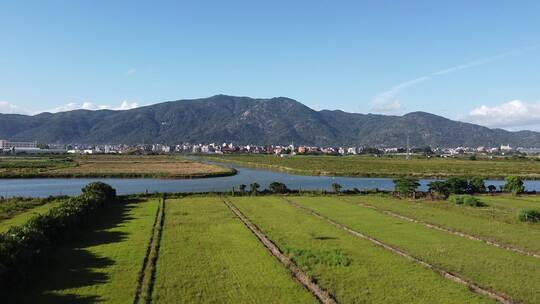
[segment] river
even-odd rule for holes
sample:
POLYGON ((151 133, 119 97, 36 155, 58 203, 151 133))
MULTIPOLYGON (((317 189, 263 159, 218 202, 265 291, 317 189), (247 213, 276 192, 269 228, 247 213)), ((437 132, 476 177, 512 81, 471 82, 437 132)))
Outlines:
MULTIPOLYGON (((130 194, 147 192, 192 192, 229 191, 241 184, 249 185, 254 182, 260 183, 262 189, 268 186, 271 182, 276 181, 284 183, 291 189, 304 189, 315 190, 320 189, 331 190, 331 183, 337 183, 342 185, 344 190, 355 187, 361 190, 370 189, 393 190, 393 178, 373 178, 317 176, 304 176, 266 170, 246 168, 234 165, 239 174, 231 176, 195 179, 148 179, 92 178, 43 178, 21 179, 0 179, 0 196, 9 197, 17 196, 32 197, 46 197, 50 195, 76 195, 80 193, 80 189, 89 182, 102 181, 111 185, 116 189, 118 194, 130 194)), ((540 180, 526 180, 525 185, 527 191, 540 191, 540 180)), ((496 186, 502 185, 505 181, 497 180, 487 180, 486 185, 492 184, 496 186)), ((427 184, 433 179, 420 180, 421 190, 427 190, 427 184)), ((232 166, 227 164, 220 164, 226 166, 232 166)))

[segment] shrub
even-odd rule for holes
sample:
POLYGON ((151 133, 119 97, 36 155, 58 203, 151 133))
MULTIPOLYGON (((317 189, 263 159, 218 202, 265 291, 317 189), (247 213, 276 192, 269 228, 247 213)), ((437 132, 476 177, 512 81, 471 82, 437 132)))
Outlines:
POLYGON ((27 278, 33 265, 50 254, 51 248, 70 239, 91 222, 95 213, 107 203, 116 200, 116 191, 108 185, 103 183, 90 183, 82 189, 83 194, 72 198, 44 214, 35 216, 23 225, 12 227, 5 233, 0 233, 0 290, 9 286, 17 286, 27 278))
POLYGON ((352 261, 341 249, 323 250, 304 249, 285 247, 285 254, 290 258, 302 268, 306 270, 309 270, 316 266, 320 264, 328 266, 339 267, 348 267, 352 261))
POLYGON ((516 195, 524 192, 525 190, 524 184, 521 178, 517 176, 508 176, 506 179, 506 183, 501 188, 505 191, 510 192, 514 195, 516 195))
POLYGON ((485 187, 484 179, 481 177, 472 177, 469 181, 469 190, 473 193, 484 193, 486 190, 486 185, 485 187))
POLYGON ((463 205, 477 207, 485 206, 485 204, 484 204, 475 197, 470 195, 453 195, 448 198, 449 202, 460 205, 463 205))
POLYGON ((395 192, 399 193, 399 195, 404 196, 409 196, 413 195, 416 191, 416 190, 420 185, 417 179, 411 178, 398 178, 400 179, 396 179, 392 182, 394 182, 395 192))
POLYGON ((444 181, 433 181, 428 184, 428 191, 433 194, 437 194, 445 198, 449 197, 450 191, 448 184, 444 181))
POLYGON ((269 190, 274 193, 281 193, 281 194, 290 192, 289 191, 289 190, 285 184, 284 183, 276 182, 272 182, 269 186, 269 190))
POLYGON ((526 209, 522 209, 518 211, 518 219, 522 222, 531 222, 535 223, 536 222, 540 222, 540 210, 526 209))
POLYGON ((463 194, 468 192, 469 190, 469 182, 467 178, 461 177, 451 177, 446 180, 449 190, 449 192, 455 194, 463 194))
POLYGON ((101 182, 93 182, 88 184, 80 190, 84 196, 94 196, 98 199, 104 200, 107 201, 114 201, 116 198, 116 190, 109 185, 105 183, 101 182))

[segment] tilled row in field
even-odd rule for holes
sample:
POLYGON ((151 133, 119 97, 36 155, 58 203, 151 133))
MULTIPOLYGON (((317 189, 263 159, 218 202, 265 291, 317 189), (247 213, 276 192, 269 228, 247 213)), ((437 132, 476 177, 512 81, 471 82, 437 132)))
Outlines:
POLYGON ((157 261, 159 256, 159 252, 165 216, 165 200, 163 197, 159 202, 159 203, 151 233, 151 235, 139 275, 138 281, 133 303, 135 304, 144 303, 152 303, 152 295, 155 279, 157 261))

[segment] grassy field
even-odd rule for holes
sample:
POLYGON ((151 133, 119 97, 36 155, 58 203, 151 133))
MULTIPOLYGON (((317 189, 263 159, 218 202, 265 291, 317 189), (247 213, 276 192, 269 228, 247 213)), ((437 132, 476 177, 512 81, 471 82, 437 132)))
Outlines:
POLYGON ((522 199, 508 195, 495 197, 487 196, 479 196, 480 200, 489 205, 482 208, 463 206, 452 204, 446 201, 412 201, 398 199, 388 195, 369 195, 367 196, 351 196, 342 199, 353 204, 358 203, 367 204, 383 210, 389 211, 418 220, 462 232, 485 239, 512 246, 540 254, 540 239, 540 225, 530 224, 519 222, 516 215, 522 199), (500 202, 504 207, 499 207, 494 201, 500 202))
POLYGON ((421 159, 412 159, 363 156, 307 156, 297 155, 293 157, 280 157, 273 155, 252 155, 225 155, 205 156, 206 159, 222 162, 230 162, 245 166, 269 169, 304 175, 324 175, 347 176, 382 177, 414 176, 420 178, 445 178, 451 176, 467 176, 472 174, 486 178, 501 179, 509 175, 518 175, 527 179, 540 179, 540 161, 530 160, 520 160, 490 159, 474 160, 441 158, 421 159))
POLYGON ((254 198, 234 198, 233 201, 239 209, 257 225, 285 252, 289 253, 297 264, 307 270, 321 286, 333 294, 339 303, 483 303, 489 301, 468 291, 465 287, 446 280, 433 272, 360 239, 355 238, 331 225, 311 216, 275 197, 254 198))
POLYGON ((137 280, 154 220, 157 206, 156 201, 139 203, 117 204, 110 207, 106 214, 96 220, 96 226, 78 241, 69 246, 59 248, 53 258, 42 267, 36 270, 33 281, 24 291, 19 293, 15 302, 30 303, 132 303, 135 292, 137 280))
MULTIPOLYGON (((386 210, 446 227, 531 250, 539 249, 540 224, 525 224, 507 221, 503 214, 491 219, 481 214, 485 208, 493 208, 503 213, 537 205, 537 197, 481 196, 490 206, 476 209, 460 206, 445 207, 444 202, 398 200, 388 196, 371 195, 341 196, 258 196, 228 197, 232 203, 321 288, 327 291, 340 303, 495 303, 486 296, 480 295, 426 267, 341 229, 309 212, 313 211, 394 247, 443 271, 447 271, 489 290, 509 296, 516 303, 540 303, 540 259, 434 229, 385 214, 386 210), (376 206, 379 211, 358 204, 360 203, 376 206)), ((316 298, 294 279, 288 269, 272 256, 259 240, 224 203, 221 197, 197 195, 176 199, 168 198, 162 205, 158 198, 140 202, 131 201, 112 205, 103 215, 96 217, 95 225, 71 244, 56 249, 52 259, 36 269, 28 286, 16 292, 14 303, 133 303, 139 286, 143 292, 148 287, 148 301, 141 295, 142 303, 317 303, 316 298)), ((50 203, 17 215, 9 220, 21 223, 40 207, 49 207, 50 203)))
MULTIPOLYGON (((453 273, 458 273, 484 287, 501 291, 516 300, 528 303, 540 303, 540 290, 538 286, 540 279, 540 260, 535 258, 518 254, 479 242, 473 241, 443 232, 430 229, 418 224, 394 218, 370 209, 358 207, 334 198, 291 198, 296 202, 334 220, 405 251, 416 257, 453 273)), ((531 243, 539 239, 530 239, 531 243)))
POLYGON ((219 198, 188 198, 180 200, 167 200, 165 212, 165 224, 157 268, 154 296, 154 303, 176 303, 180 300, 185 303, 316 303, 316 299, 299 284, 293 280, 285 268, 278 263, 239 220, 234 217, 219 198))
POLYGON ((497 209, 501 211, 502 214, 506 214, 508 220, 511 219, 516 220, 515 216, 519 209, 536 209, 540 210, 540 196, 512 196, 508 195, 500 196, 496 196, 482 195, 481 200, 490 206, 497 209))
POLYGON ((116 155, 112 156, 106 155, 95 155, 93 156, 53 157, 13 157, 0 159, 0 178, 48 177, 88 177, 151 178, 192 178, 221 176, 235 174, 234 170, 220 166, 200 163, 176 156, 157 156, 116 155))
POLYGON ((16 215, 34 208, 50 202, 57 199, 62 199, 60 198, 27 198, 21 197, 5 198, 3 196, 0 200, 0 221, 11 218, 16 215))
POLYGON ((19 225, 23 224, 31 218, 39 214, 44 214, 52 208, 56 206, 62 202, 58 201, 55 201, 53 202, 34 206, 34 207, 26 209, 17 213, 6 218, 0 219, 0 233, 7 231, 10 227, 19 225))

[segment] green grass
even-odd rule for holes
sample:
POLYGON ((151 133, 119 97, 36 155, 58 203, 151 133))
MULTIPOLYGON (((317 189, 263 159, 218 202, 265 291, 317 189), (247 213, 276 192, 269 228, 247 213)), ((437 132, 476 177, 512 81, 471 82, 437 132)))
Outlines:
POLYGON ((464 206, 456 206, 448 202, 415 201, 403 200, 384 195, 369 195, 365 196, 353 196, 343 197, 345 201, 352 203, 350 204, 361 203, 372 205, 382 210, 391 211, 405 216, 480 237, 500 243, 535 252, 540 253, 540 229, 539 225, 524 224, 517 220, 517 216, 511 211, 511 217, 507 219, 507 214, 503 213, 494 206, 483 196, 479 197, 481 201, 486 203, 490 206, 481 208, 464 206))
POLYGON ((59 205, 62 202, 58 201, 48 203, 30 208, 25 211, 20 212, 6 219, 0 220, 0 233, 7 231, 10 227, 15 226, 22 225, 31 218, 37 215, 46 213, 48 211, 52 208, 59 205))
POLYGON ((469 176, 473 171, 475 176, 481 176, 487 178, 502 179, 509 175, 516 175, 529 179, 540 179, 540 162, 532 160, 508 160, 500 159, 486 160, 445 159, 441 158, 421 159, 413 159, 361 156, 307 156, 299 155, 292 157, 281 157, 273 155, 236 155, 203 156, 207 159, 224 162, 231 162, 246 166, 255 167, 306 175, 329 175, 344 176, 387 177, 413 176, 420 178, 445 178, 451 176, 469 176))
POLYGON ((353 237, 347 233, 288 204, 278 197, 239 198, 235 197, 233 201, 240 210, 285 252, 291 247, 317 257, 313 259, 300 257, 294 251, 291 255, 294 261, 309 272, 321 286, 333 294, 340 303, 487 303, 492 302, 469 291, 464 286, 448 281, 432 271, 427 269, 374 245, 367 241, 353 237), (347 262, 323 262, 327 260, 347 262))
POLYGON ((219 198, 187 198, 179 200, 167 200, 165 212, 165 224, 162 237, 153 296, 155 303, 249 303, 314 303, 318 302, 300 284, 293 280, 288 272, 275 258, 271 256, 257 239, 230 211, 219 198))
POLYGON ((33 198, 15 197, 10 198, 0 198, 0 221, 11 218, 16 215, 34 208, 38 206, 43 205, 55 200, 59 200, 63 198, 52 199, 48 198, 44 199, 40 198, 33 198))
POLYGON ((112 303, 132 303, 138 276, 145 253, 157 206, 156 201, 142 203, 118 204, 111 206, 107 213, 96 219, 96 226, 91 230, 83 234, 80 239, 69 246, 58 248, 52 258, 41 267, 37 268, 30 285, 18 293, 17 299, 23 303, 93 303, 97 302, 112 303))
POLYGON ((480 196, 481 200, 489 205, 497 208, 507 215, 509 215, 506 217, 512 220, 516 220, 516 216, 518 209, 536 209, 540 210, 540 196, 532 195, 519 196, 505 195, 497 195, 493 196, 487 195, 480 196))
POLYGON ((444 232, 431 229, 418 224, 395 218, 367 208, 360 208, 337 198, 322 197, 318 198, 291 198, 296 202, 347 226, 408 252, 412 255, 438 267, 463 276, 481 285, 504 293, 519 301, 527 303, 540 303, 540 263, 538 259, 491 246, 477 241, 470 240, 444 232))

